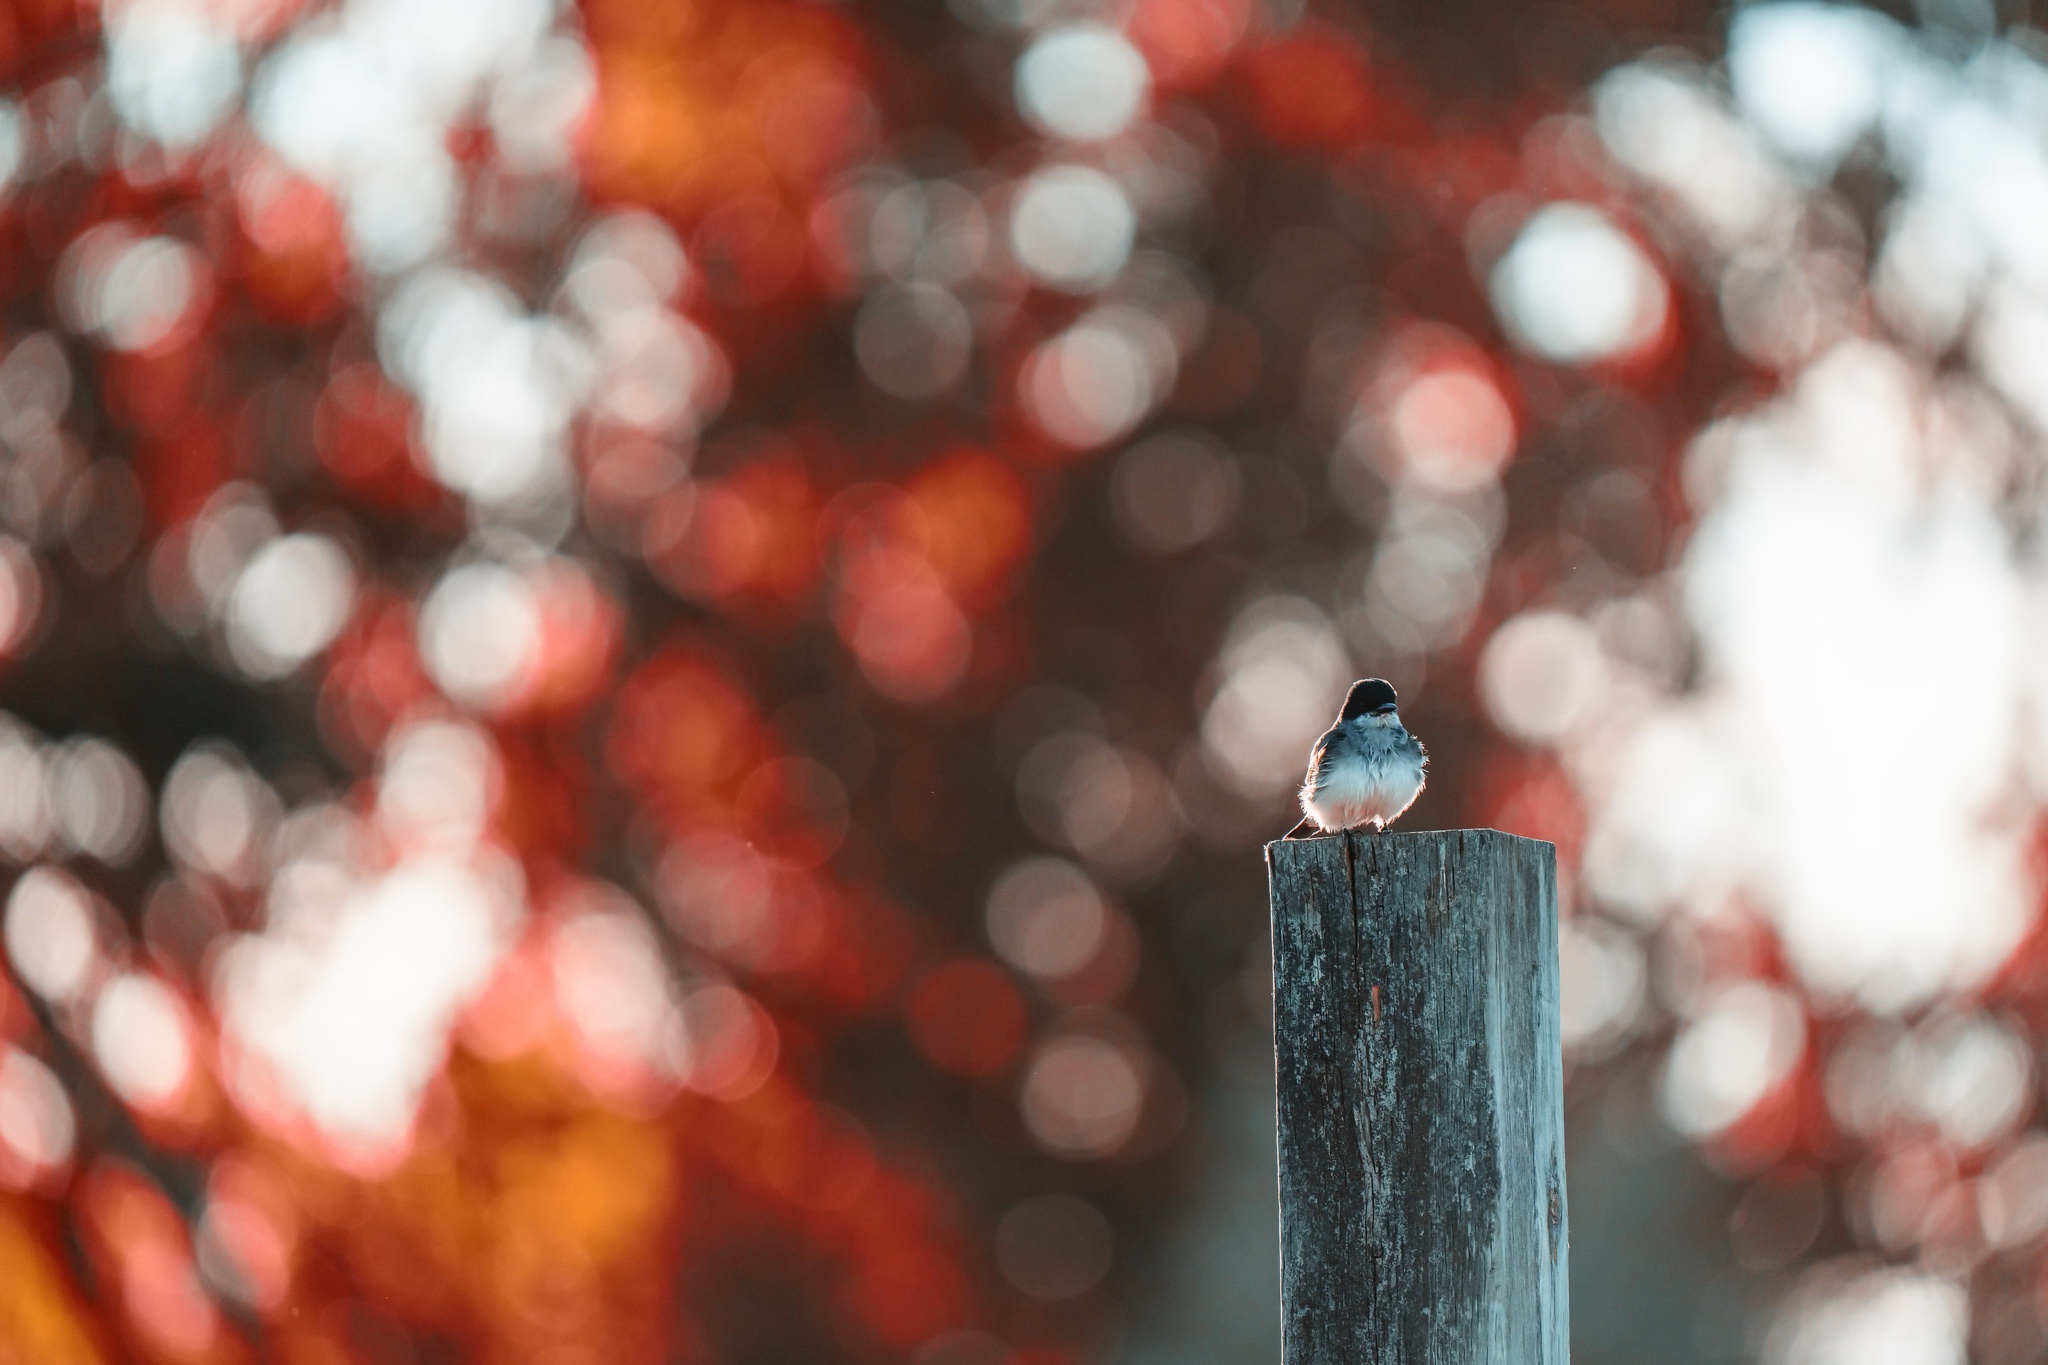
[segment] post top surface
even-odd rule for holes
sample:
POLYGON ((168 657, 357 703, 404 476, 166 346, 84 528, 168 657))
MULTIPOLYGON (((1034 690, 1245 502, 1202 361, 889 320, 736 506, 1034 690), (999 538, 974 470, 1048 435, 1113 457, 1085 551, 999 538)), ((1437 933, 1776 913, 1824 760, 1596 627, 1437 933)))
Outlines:
POLYGON ((1293 846, 1312 847, 1330 840, 1349 839, 1360 842, 1385 840, 1405 843, 1462 842, 1467 839, 1496 840, 1548 849, 1555 854, 1555 844, 1490 828, 1463 828, 1465 829, 1386 831, 1374 833, 1353 830, 1294 839, 1274 839, 1264 845, 1270 857, 1293 846))

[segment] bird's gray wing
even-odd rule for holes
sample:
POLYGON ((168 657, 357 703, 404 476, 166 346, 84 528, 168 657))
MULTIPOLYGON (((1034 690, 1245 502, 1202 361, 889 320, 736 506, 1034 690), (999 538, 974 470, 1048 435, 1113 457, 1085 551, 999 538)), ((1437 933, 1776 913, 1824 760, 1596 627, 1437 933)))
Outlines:
POLYGON ((1309 767, 1309 780, 1312 788, 1321 789, 1327 782, 1332 765, 1351 756, 1356 748, 1356 738, 1348 728, 1339 726, 1325 733, 1317 742, 1311 753, 1309 767))

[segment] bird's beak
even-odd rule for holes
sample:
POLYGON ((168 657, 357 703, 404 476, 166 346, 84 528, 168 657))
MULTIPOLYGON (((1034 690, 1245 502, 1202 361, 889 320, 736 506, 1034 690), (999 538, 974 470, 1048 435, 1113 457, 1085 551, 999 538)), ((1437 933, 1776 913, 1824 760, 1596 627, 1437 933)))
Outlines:
POLYGON ((1374 708, 1372 714, 1377 715, 1391 715, 1396 713, 1398 705, 1390 703, 1374 708))

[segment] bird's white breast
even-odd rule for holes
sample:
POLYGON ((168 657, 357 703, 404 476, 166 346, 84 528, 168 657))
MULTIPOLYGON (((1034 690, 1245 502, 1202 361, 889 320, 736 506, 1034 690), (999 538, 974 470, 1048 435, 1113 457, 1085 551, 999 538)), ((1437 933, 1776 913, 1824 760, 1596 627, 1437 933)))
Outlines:
POLYGON ((1300 798, 1305 813, 1325 830, 1353 829, 1369 824, 1383 826, 1403 813, 1421 792, 1425 773, 1420 752, 1408 740, 1404 731, 1361 727, 1357 742, 1327 765, 1318 784, 1313 773, 1300 798))

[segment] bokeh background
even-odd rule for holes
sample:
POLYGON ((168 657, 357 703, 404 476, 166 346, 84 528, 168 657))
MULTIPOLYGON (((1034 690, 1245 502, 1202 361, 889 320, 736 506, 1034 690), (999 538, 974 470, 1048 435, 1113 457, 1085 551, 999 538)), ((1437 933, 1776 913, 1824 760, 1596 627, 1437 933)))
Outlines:
POLYGON ((1286 829, 1305 752, 1355 675, 1392 678, 1435 763, 1411 827, 1491 825, 1556 841, 1562 863, 1575 1351, 1580 1364, 2017 1365, 2048 1358, 2048 1143, 2035 1087, 2048 1020, 2048 465, 2048 40, 2022 0, 1922 0, 1915 6, 1484 0, 9 0, 0 11, 0 809, 0 1362, 1129 1365, 1277 1360, 1270 997, 1261 843, 1286 829))

